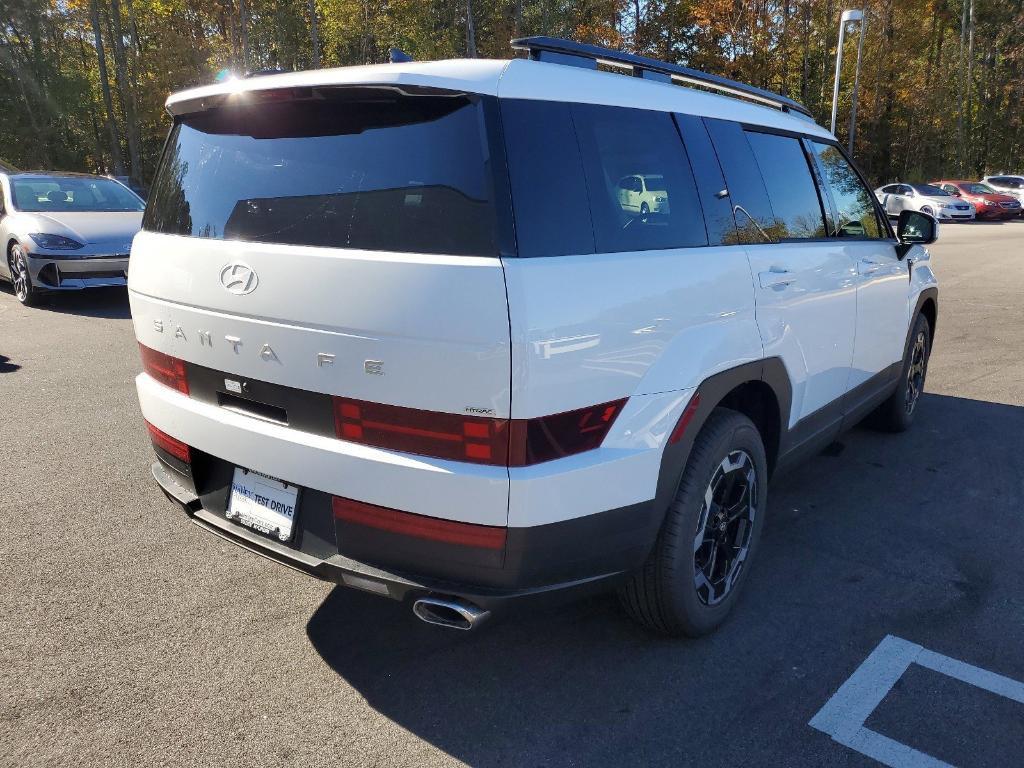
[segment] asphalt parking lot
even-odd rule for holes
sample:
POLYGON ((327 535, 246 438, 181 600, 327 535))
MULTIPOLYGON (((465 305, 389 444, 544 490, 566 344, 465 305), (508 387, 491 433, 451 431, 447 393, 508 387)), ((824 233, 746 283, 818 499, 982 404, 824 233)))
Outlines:
POLYGON ((908 435, 882 435, 858 427, 825 453, 773 484, 763 544, 738 612, 715 636, 699 641, 671 641, 649 636, 629 622, 609 596, 495 623, 472 635, 429 628, 396 603, 321 583, 240 550, 190 525, 148 477, 151 453, 133 390, 139 363, 124 291, 62 297, 39 309, 22 309, 5 285, 0 296, 0 766, 276 765, 671 766, 872 766, 871 753, 893 765, 927 765, 924 755, 958 766, 1011 766, 1024 758, 1024 636, 1024 223, 947 225, 931 251, 941 286, 938 334, 918 421, 908 435))

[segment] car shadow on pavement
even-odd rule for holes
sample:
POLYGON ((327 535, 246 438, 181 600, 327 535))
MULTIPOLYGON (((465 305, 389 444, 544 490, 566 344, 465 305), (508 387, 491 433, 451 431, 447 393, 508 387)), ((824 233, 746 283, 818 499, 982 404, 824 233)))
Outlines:
POLYGON ((1024 542, 1019 510, 1024 506, 1024 452, 1010 450, 1024 432, 1024 407, 927 394, 912 430, 899 436, 857 428, 841 437, 842 443, 774 482, 761 550, 735 614, 714 635, 698 640, 673 640, 651 635, 630 622, 611 595, 508 617, 471 633, 436 628, 418 622, 407 605, 341 587, 334 589, 307 623, 307 636, 324 661, 373 708, 402 728, 460 760, 474 766, 539 765, 825 764, 839 748, 805 724, 886 633, 953 650, 963 637, 972 637, 972 647, 1008 642, 997 604, 1015 599, 1024 567, 1017 565, 1024 542))
POLYGON ((111 319, 130 319, 130 308, 126 289, 122 287, 111 287, 109 288, 95 288, 71 292, 56 292, 45 295, 37 309, 59 313, 111 319))
POLYGON ((10 361, 10 358, 0 354, 0 374, 5 373, 10 373, 19 370, 21 366, 10 361))

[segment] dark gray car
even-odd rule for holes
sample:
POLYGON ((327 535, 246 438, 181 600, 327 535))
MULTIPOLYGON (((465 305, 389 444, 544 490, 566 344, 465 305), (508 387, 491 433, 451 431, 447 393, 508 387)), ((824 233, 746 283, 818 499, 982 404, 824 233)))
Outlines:
POLYGON ((44 172, 0 174, 0 242, 3 246, 3 257, 0 261, 0 278, 12 282, 17 297, 23 304, 32 305, 44 291, 77 290, 94 287, 125 285, 131 241, 140 228, 145 202, 127 187, 109 178, 84 174, 44 172))

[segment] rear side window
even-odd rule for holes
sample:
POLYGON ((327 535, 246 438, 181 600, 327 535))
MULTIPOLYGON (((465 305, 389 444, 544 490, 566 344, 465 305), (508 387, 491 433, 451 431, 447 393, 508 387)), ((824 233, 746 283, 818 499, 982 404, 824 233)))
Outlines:
POLYGON ((711 137, 727 183, 727 187, 734 207, 738 238, 739 242, 749 244, 760 244, 772 241, 771 234, 775 219, 766 188, 749 143, 741 126, 735 122, 705 117, 704 122, 711 137))
POLYGON ((529 257, 594 253, 594 237, 582 163, 569 105, 565 103, 527 100, 500 100, 502 125, 505 136, 509 178, 512 192, 518 255, 529 257))
POLYGON ((735 221, 726 183, 714 149, 702 118, 690 115, 676 114, 676 120, 684 141, 697 185, 704 216, 709 244, 714 245, 736 244, 737 240, 735 221))
POLYGON ((693 175, 683 144, 670 113, 573 103, 572 113, 582 155, 593 224, 597 252, 613 252, 664 249, 708 245, 707 235, 693 175))
POLYGON ((879 238, 883 236, 882 229, 876 214, 873 195, 863 184, 856 172, 837 147, 812 141, 810 144, 820 164, 825 181, 833 199, 838 215, 837 237, 858 237, 879 238))
POLYGON ((364 87, 281 90, 254 96, 247 104, 214 109, 181 119, 173 129, 153 188, 143 226, 147 230, 205 238, 387 251, 465 255, 496 255, 495 220, 487 145, 479 99, 469 95, 425 89, 414 94, 364 87))
POLYGON ((805 239, 826 237, 823 211, 816 186, 800 141, 796 138, 766 133, 747 131, 746 135, 761 172, 774 215, 774 223, 769 233, 776 239, 805 239))

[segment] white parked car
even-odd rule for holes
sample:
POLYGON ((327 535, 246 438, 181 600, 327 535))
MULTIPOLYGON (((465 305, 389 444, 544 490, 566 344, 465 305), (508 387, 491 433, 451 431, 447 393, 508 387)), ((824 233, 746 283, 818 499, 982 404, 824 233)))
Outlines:
POLYGON ((976 211, 973 206, 939 187, 926 184, 910 184, 896 183, 883 186, 875 190, 876 196, 889 216, 897 216, 903 211, 908 210, 924 212, 940 220, 959 221, 974 220, 976 211))
POLYGON ((670 210, 664 177, 656 174, 629 174, 618 181, 618 196, 620 207, 625 211, 646 216, 652 213, 659 214, 669 214, 670 210))
POLYGON ((154 478, 197 524, 246 548, 324 579, 406 602, 426 622, 469 630, 509 603, 617 586, 628 612, 653 631, 699 635, 723 622, 748 577, 766 517, 769 479, 869 415, 889 430, 906 430, 918 414, 937 315, 937 285, 926 247, 938 229, 930 215, 903 210, 896 232, 834 137, 787 97, 657 61, 545 37, 516 41, 530 59, 441 61, 298 72, 208 86, 172 95, 166 103, 174 122, 132 254, 128 291, 143 363, 137 393, 155 450, 154 478), (646 216, 621 204, 620 179, 657 176, 672 209, 646 216), (728 90, 726 96, 671 83, 672 77, 728 90), (643 77, 597 71, 597 59, 643 77))
POLYGON ((982 180, 998 192, 1010 195, 1024 202, 1024 176, 1016 175, 995 175, 991 176, 987 176, 982 180))

